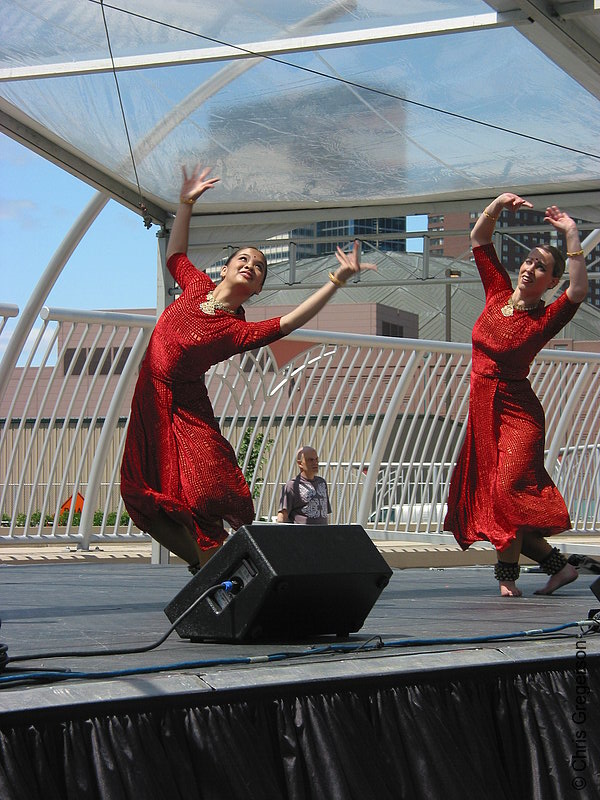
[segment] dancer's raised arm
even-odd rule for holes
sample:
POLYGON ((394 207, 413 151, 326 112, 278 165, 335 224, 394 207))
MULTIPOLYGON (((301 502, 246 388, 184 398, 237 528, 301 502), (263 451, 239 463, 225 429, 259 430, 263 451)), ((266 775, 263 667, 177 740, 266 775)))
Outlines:
POLYGON ((211 168, 196 165, 188 177, 185 167, 182 168, 183 179, 180 191, 180 200, 170 235, 166 254, 167 258, 176 253, 186 253, 188 246, 189 228, 194 202, 206 191, 212 188, 221 179, 217 177, 209 178, 211 168))
POLYGON ((573 303, 579 303, 586 299, 588 288, 588 278, 584 253, 575 221, 565 212, 560 210, 557 206, 551 206, 546 209, 544 221, 548 222, 564 235, 566 246, 569 269, 568 273, 569 279, 569 284, 566 290, 566 294, 573 303))
POLYGON ((375 270, 377 265, 369 263, 360 264, 360 243, 355 240, 351 253, 346 253, 338 246, 336 255, 339 265, 335 272, 329 273, 329 281, 303 302, 295 309, 280 318, 281 331, 285 335, 302 326, 316 315, 334 295, 337 289, 342 287, 349 279, 363 270, 375 270))
POLYGON ((529 208, 533 207, 531 203, 518 195, 506 192, 500 195, 487 206, 476 222, 471 232, 471 238, 472 246, 482 246, 491 242, 494 231, 495 225, 500 215, 505 208, 514 212, 518 210, 522 207, 529 208))

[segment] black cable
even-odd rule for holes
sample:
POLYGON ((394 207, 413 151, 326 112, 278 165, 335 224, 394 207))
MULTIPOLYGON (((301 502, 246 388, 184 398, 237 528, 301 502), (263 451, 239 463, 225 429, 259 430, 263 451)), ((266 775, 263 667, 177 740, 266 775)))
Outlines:
POLYGON ((22 661, 71 657, 107 656, 126 655, 147 652, 161 646, 185 617, 210 593, 220 588, 230 592, 240 588, 239 579, 234 579, 216 584, 205 590, 172 624, 161 638, 149 645, 132 648, 86 651, 63 651, 27 654, 11 657, 7 656, 7 645, 0 645, 0 674, 9 663, 10 664, 22 661), (6 656, 3 661, 1 657, 3 654, 6 656))
POLYGON ((108 7, 118 12, 210 42, 237 50, 248 55, 277 63, 323 78, 341 83, 353 88, 365 91, 448 116, 505 133, 530 140, 589 157, 600 160, 600 154, 596 154, 501 126, 424 103, 406 98, 384 90, 375 88, 317 70, 290 62, 278 57, 255 52, 231 43, 175 25, 155 19, 146 15, 134 12, 100 0, 88 0, 93 3, 108 7))
POLYGON ((327 644, 296 652, 286 651, 257 656, 247 656, 223 657, 198 661, 184 662, 99 672, 69 672, 41 669, 37 672, 32 672, 0 675, 0 688, 4 685, 13 685, 27 681, 47 682, 51 681, 80 679, 93 680, 111 678, 117 678, 187 669, 199 669, 229 665, 252 665, 318 656, 354 653, 367 653, 374 650, 439 646, 490 643, 524 638, 536 640, 542 640, 565 637, 556 635, 569 628, 578 627, 586 633, 600 633, 599 619, 570 622, 549 628, 529 630, 492 635, 485 635, 469 637, 439 637, 424 639, 404 639, 385 641, 379 636, 373 636, 366 642, 354 643, 327 644))
POLYGON ((102 12, 102 16, 112 68, 115 84, 129 151, 138 192, 140 202, 138 206, 142 212, 144 224, 146 228, 150 228, 152 224, 144 199, 139 179, 132 145, 128 127, 123 103, 116 71, 110 38, 104 7, 103 0, 99 0, 102 12))

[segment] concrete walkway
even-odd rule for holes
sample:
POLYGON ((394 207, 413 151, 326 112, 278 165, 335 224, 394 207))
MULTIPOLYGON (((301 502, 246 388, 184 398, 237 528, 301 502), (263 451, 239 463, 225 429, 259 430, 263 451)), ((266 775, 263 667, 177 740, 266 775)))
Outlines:
MULTIPOLYGON (((51 544, 26 542, 22 544, 0 541, 0 566, 59 563, 151 563, 151 542, 91 543, 89 551, 79 550, 75 543, 63 543, 51 544)), ((374 541, 378 549, 392 568, 458 567, 492 565, 496 560, 495 550, 487 543, 475 544, 464 552, 454 542, 424 542, 390 539, 374 541)), ((600 536, 589 536, 565 533, 552 538, 552 543, 565 553, 578 553, 600 557, 600 536)), ((181 564, 181 560, 172 555, 170 563, 181 564)), ((522 564, 534 563, 522 558, 522 564)))

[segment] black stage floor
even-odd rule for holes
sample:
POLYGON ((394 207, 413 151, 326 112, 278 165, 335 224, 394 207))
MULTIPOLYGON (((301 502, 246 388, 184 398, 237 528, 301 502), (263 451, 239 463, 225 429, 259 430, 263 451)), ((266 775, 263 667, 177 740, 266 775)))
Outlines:
MULTIPOLYGON (((547 580, 542 574, 524 572, 520 581, 525 598, 500 599, 491 567, 397 570, 371 609, 361 630, 344 638, 330 635, 303 641, 195 643, 174 634, 148 652, 102 655, 110 650, 143 649, 162 638, 170 626, 163 609, 191 580, 184 566, 85 564, 0 566, 2 617, 0 656, 10 658, 0 675, 0 796, 4 800, 160 800, 375 800, 510 800, 596 800, 600 776, 599 718, 600 636, 584 622, 598 602, 589 587, 599 576, 581 574, 578 580, 550 598, 532 595, 547 580), (72 655, 19 661, 19 656, 67 650, 72 655)), ((250 603, 250 583, 234 599, 250 603)))
MULTIPOLYGON (((0 675, 3 714, 56 705, 111 701, 162 695, 227 690, 268 685, 456 669, 575 658, 579 627, 570 624, 587 619, 589 610, 600 605, 589 587, 598 576, 584 574, 550 598, 532 594, 546 581, 545 575, 524 571, 520 580, 524 598, 500 598, 491 567, 396 570, 369 614, 362 629, 345 639, 325 635, 308 640, 242 643, 196 643, 179 637, 175 631, 157 649, 130 654, 102 655, 106 650, 142 648, 159 640, 171 626, 163 609, 190 579, 184 566, 77 564, 0 567, 2 602, 0 640, 7 648, 9 660, 23 655, 78 651, 78 655, 13 662, 0 675), (50 671, 68 669, 78 674, 67 681, 47 675, 13 682, 14 675, 33 668, 50 671), (497 637, 487 641, 471 641, 480 637, 497 637)), ((600 636, 584 629, 587 656, 600 655, 600 636)))

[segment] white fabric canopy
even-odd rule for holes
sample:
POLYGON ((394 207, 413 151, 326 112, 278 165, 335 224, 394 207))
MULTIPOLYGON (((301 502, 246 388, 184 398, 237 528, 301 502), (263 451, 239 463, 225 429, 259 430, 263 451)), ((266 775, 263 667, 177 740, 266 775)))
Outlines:
POLYGON ((554 15, 546 2, 481 2, 477 0, 415 0, 407 4, 382 0, 218 0, 161 0, 98 2, 94 0, 0 0, 2 24, 0 64, 0 121, 4 131, 137 211, 142 203, 151 219, 163 223, 176 207, 181 165, 199 161, 212 165, 222 182, 201 201, 202 217, 219 214, 218 225, 251 225, 269 232, 291 228, 308 219, 349 217, 360 206, 360 216, 389 216, 477 206, 505 188, 524 193, 540 208, 551 199, 588 221, 600 223, 600 139, 600 5, 598 0, 553 3, 554 15))

